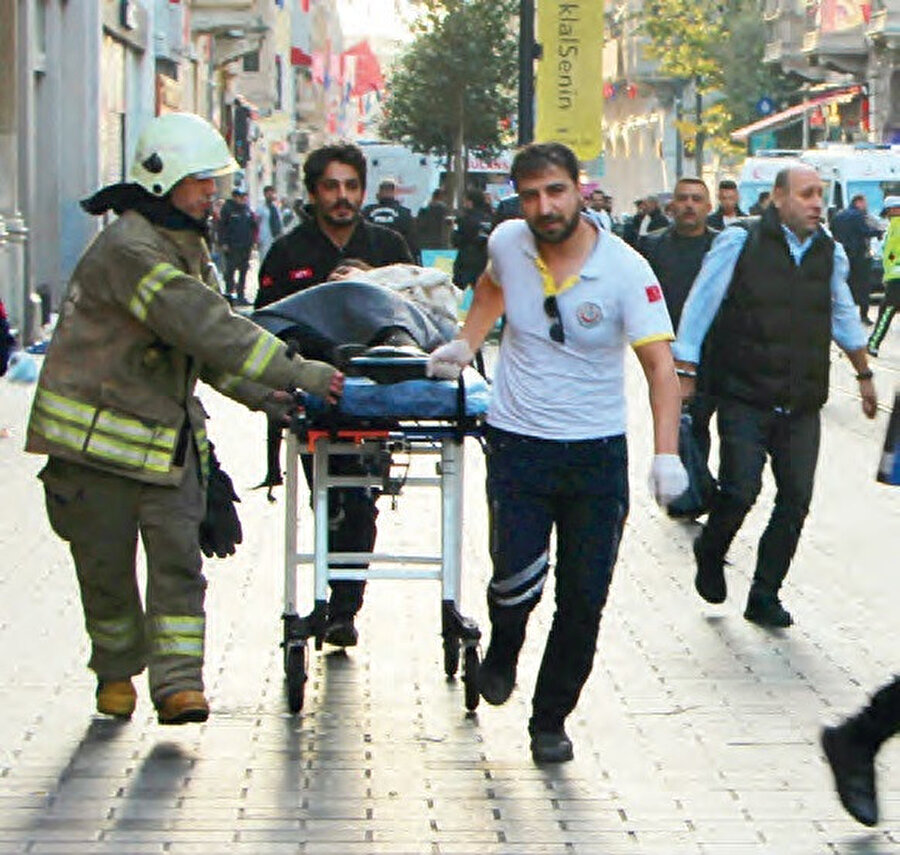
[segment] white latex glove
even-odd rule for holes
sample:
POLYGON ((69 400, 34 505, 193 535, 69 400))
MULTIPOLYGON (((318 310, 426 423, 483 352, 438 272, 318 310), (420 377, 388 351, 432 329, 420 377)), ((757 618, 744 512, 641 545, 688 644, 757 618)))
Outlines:
POLYGON ((649 488, 655 499, 660 506, 665 507, 684 493, 689 488, 689 477, 678 455, 670 454, 656 454, 653 459, 649 479, 649 488))
POLYGON ((463 368, 474 359, 474 354, 468 343, 464 339, 458 338, 437 348, 429 356, 425 371, 426 376, 441 379, 457 379, 463 368))

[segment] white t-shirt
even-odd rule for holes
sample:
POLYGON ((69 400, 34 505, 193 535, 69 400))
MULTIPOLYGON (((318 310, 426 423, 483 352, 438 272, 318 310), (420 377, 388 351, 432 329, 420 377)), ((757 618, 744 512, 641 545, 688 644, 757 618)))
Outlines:
POLYGON ((597 241, 575 284, 556 296, 565 336, 563 345, 550 339, 549 329, 553 321, 544 311, 544 291, 534 237, 524 220, 508 220, 496 228, 489 239, 489 276, 503 290, 506 318, 487 421, 492 426, 520 434, 552 440, 584 440, 624 434, 626 425, 624 389, 624 354, 629 342, 633 348, 657 340, 674 340, 673 330, 660 287, 647 261, 614 234, 597 228, 597 241))

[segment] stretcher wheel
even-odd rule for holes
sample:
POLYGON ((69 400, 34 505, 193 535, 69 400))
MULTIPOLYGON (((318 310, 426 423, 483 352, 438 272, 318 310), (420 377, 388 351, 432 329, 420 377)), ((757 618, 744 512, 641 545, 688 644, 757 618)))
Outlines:
POLYGON ((443 640, 444 662, 444 667, 445 673, 448 678, 453 678, 456 674, 458 669, 460 656, 460 646, 459 639, 455 637, 448 637, 443 640))
POLYGON ((479 703, 480 697, 478 686, 479 654, 475 645, 464 647, 464 664, 463 677, 465 706, 467 710, 474 711, 477 707, 479 703))
POLYGON ((305 684, 307 680, 306 665, 306 650, 304 644, 292 644, 288 646, 285 658, 285 669, 289 709, 293 714, 298 712, 303 708, 305 684))

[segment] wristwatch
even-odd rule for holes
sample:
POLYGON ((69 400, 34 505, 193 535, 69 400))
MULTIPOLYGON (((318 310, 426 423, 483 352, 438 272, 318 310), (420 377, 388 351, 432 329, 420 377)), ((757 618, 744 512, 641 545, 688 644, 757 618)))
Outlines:
POLYGON ((867 370, 857 374, 856 377, 857 381, 861 381, 859 382, 870 380, 873 378, 873 374, 872 370, 867 370))

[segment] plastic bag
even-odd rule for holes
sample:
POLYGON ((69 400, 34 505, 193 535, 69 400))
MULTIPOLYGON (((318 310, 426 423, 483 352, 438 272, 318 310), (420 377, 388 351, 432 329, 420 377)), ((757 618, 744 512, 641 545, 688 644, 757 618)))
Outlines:
POLYGON ((702 455, 693 432, 692 416, 687 412, 682 412, 679 427, 679 455, 689 477, 689 487, 682 496, 670 503, 666 509, 670 517, 694 518, 708 511, 717 488, 716 482, 709 470, 707 462, 702 455))

